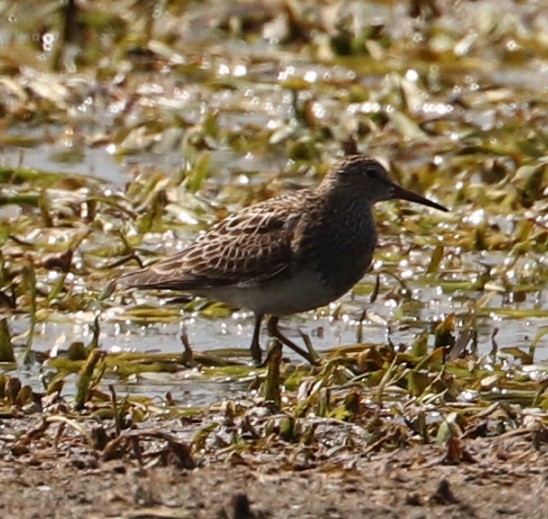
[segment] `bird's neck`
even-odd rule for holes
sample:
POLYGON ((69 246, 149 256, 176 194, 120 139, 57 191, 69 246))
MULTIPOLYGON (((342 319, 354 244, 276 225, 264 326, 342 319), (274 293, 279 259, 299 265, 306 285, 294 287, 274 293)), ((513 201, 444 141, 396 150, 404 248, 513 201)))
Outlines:
POLYGON ((373 203, 359 191, 349 191, 344 192, 338 191, 333 191, 325 195, 323 199, 324 207, 324 214, 329 215, 329 220, 339 220, 349 221, 351 225, 355 227, 357 231, 361 229, 370 230, 375 230, 375 226, 372 209, 373 203))
POLYGON ((370 266, 377 241, 377 234, 372 212, 372 204, 362 197, 346 195, 342 201, 335 196, 324 198, 325 208, 320 212, 323 216, 320 225, 322 255, 318 254, 318 267, 324 279, 328 280, 336 292, 337 297, 348 290, 363 276, 370 266))

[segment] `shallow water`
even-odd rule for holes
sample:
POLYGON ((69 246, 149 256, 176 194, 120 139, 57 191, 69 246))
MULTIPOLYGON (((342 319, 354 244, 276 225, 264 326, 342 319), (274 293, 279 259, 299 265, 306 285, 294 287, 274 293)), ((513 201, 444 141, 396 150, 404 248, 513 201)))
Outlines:
MULTIPOLYGON (((412 315, 404 316, 389 325, 399 307, 392 299, 370 303, 368 295, 347 295, 324 310, 285 317, 279 322, 283 333, 304 347, 299 331, 309 336, 316 351, 321 354, 339 346, 356 344, 361 331, 363 342, 384 345, 389 339, 394 346, 408 348, 425 329, 430 329, 450 313, 464 316, 468 315, 469 299, 440 294, 439 289, 425 288, 413 293, 418 302, 412 315), (359 320, 364 308, 373 319, 366 317, 361 324, 359 320)), ((129 351, 148 353, 183 352, 180 336, 184 327, 194 352, 241 349, 242 361, 251 362, 248 351, 253 329, 253 318, 250 312, 234 312, 230 318, 205 318, 198 312, 190 314, 181 311, 181 319, 174 318, 169 322, 140 325, 123 317, 124 306, 104 312, 100 320, 100 343, 103 350, 111 352, 129 351)), ((228 397, 247 391, 249 380, 240 381, 232 377, 208 379, 206 367, 205 372, 183 369, 175 373, 143 373, 124 380, 104 378, 104 382, 113 383, 121 392, 128 391, 133 395, 164 396, 169 390, 174 400, 185 406, 198 406, 213 402, 221 395, 228 397)), ((546 322, 545 318, 528 318, 514 319, 494 314, 478 318, 477 346, 479 354, 486 357, 492 352, 494 340, 500 354, 513 364, 513 356, 500 353, 501 349, 517 347, 527 351, 536 333, 546 322)), ((75 314, 53 314, 48 321, 36 325, 33 351, 47 353, 53 357, 64 352, 74 341, 90 342, 92 337, 91 326, 94 316, 91 312, 75 314)), ((506 310, 516 310, 534 307, 545 308, 546 289, 519 303, 501 305, 506 310)), ((548 337, 544 337, 536 347, 535 363, 548 363, 548 337)), ((34 368, 17 373, 35 389, 41 389, 41 383, 34 368)), ((24 333, 28 326, 27 317, 18 316, 9 320, 13 333, 24 333)), ((283 354, 296 361, 301 361, 291 349, 285 348, 283 354)), ((263 325, 261 343, 264 349, 269 341, 263 325)), ((70 379, 65 392, 72 393, 70 379)), ((433 347, 433 334, 428 346, 433 347)), ((502 303, 495 298, 491 304, 502 303)))

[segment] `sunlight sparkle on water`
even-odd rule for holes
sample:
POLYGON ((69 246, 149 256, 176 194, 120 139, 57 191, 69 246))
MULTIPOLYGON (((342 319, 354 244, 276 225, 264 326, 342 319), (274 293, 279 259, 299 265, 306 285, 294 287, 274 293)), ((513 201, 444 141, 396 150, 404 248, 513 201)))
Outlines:
POLYGON ((196 225, 200 223, 200 220, 195 216, 186 211, 182 210, 177 213, 177 220, 185 224, 190 225, 196 225))
POLYGON ((413 69, 408 69, 405 74, 405 78, 410 81, 415 82, 419 79, 419 75, 417 71, 413 69))
POLYGON ((294 66, 290 66, 288 67, 287 67, 283 70, 279 72, 278 76, 278 80, 280 81, 284 81, 294 76, 296 71, 294 66))
POLYGON ((381 260, 377 260, 374 260, 372 265, 372 269, 376 271, 382 268, 384 264, 385 263, 381 260))
POLYGON ((109 104, 108 109, 108 113, 112 114, 113 115, 117 115, 121 114, 124 110, 126 106, 126 102, 124 100, 120 100, 120 101, 113 102, 109 104))
POLYGON ((53 45, 58 36, 54 33, 48 32, 49 33, 44 33, 41 38, 42 44, 42 49, 46 52, 52 51, 53 45))
POLYGON ((318 73, 316 71, 310 70, 304 74, 304 80, 309 83, 313 83, 317 81, 318 77, 318 73))
POLYGON ((434 114, 440 116, 446 115, 454 111, 454 109, 452 105, 445 103, 424 103, 422 106, 422 112, 425 114, 434 114))
POLYGON ((47 277, 48 281, 52 282, 57 280, 58 278, 59 280, 60 273, 52 270, 47 273, 47 277))
POLYGON ((220 64, 218 68, 217 73, 222 76, 227 75, 230 73, 230 69, 229 69, 228 65, 224 64, 220 64))
POLYGON ((413 277, 413 270, 411 269, 408 269, 401 271, 400 276, 403 279, 409 279, 413 277))
POLYGON ((110 309, 106 309, 103 313, 103 318, 107 320, 115 320, 118 315, 124 312, 122 308, 108 308, 110 309))
MULTIPOLYGON (((97 315, 97 312, 86 311, 76 311, 72 316, 75 322, 82 323, 90 323, 94 320, 97 315)), ((89 334, 89 331, 87 327, 83 327, 82 334, 85 335, 89 334)))
POLYGON ((464 401, 467 402, 472 402, 477 400, 478 398, 479 393, 476 391, 467 390, 465 391, 464 391, 459 395, 458 400, 464 401))
POLYGON ((242 64, 238 64, 234 66, 233 71, 233 75, 236 77, 241 77, 246 75, 247 73, 247 69, 246 65, 242 64))
POLYGON ((144 96, 147 95, 160 95, 165 94, 165 90, 163 86, 157 83, 145 83, 139 86, 136 91, 139 94, 144 96))
POLYGON ((312 112, 316 118, 321 119, 325 118, 327 113, 324 106, 320 103, 314 103, 312 107, 312 112))
POLYGON ((236 178, 236 182, 238 185, 245 186, 249 185, 249 180, 250 182, 248 175, 242 174, 241 174, 236 178))
POLYGON ((474 225, 478 225, 484 222, 486 217, 485 212, 483 209, 478 209, 469 214, 469 216, 464 217, 463 220, 474 225))
POLYGON ((267 124, 267 129, 270 130, 275 130, 280 128, 281 126, 281 125, 280 121, 276 120, 269 120, 267 124))
POLYGON ((52 347, 49 352, 50 357, 55 357, 58 355, 59 349, 60 348, 67 342, 67 335, 64 333, 60 333, 55 339, 52 347))
POLYGON ((439 155, 435 155, 433 159, 433 163, 437 166, 439 166, 443 164, 444 163, 444 159, 443 157, 439 155))

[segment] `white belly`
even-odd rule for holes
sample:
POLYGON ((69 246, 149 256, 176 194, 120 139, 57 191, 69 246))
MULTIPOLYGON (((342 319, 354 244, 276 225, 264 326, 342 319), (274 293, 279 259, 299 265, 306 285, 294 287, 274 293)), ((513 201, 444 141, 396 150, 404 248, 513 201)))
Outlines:
POLYGON ((236 285, 224 287, 216 287, 206 288, 195 292, 195 294, 222 301, 231 306, 251 310, 258 314, 267 314, 280 316, 305 311, 326 305, 336 298, 334 294, 326 288, 317 272, 306 271, 300 273, 289 279, 250 285, 236 285))

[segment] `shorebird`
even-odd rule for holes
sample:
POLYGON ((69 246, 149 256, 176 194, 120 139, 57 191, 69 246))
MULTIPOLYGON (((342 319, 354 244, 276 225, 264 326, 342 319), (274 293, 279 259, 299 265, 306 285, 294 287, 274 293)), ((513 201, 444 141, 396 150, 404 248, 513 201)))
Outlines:
POLYGON ((259 341, 262 321, 265 315, 269 316, 267 328, 270 334, 311 362, 315 362, 311 355, 283 335, 278 328, 279 317, 325 306, 343 295, 359 281, 370 267, 377 242, 377 235, 372 209, 376 202, 393 199, 404 199, 444 211, 446 208, 393 182, 380 162, 361 155, 351 155, 337 162, 317 187, 285 194, 244 208, 214 225, 204 234, 178 254, 121 277, 119 282, 123 288, 174 290, 221 301, 233 307, 251 310, 256 317, 250 350, 253 360, 260 365, 262 354, 259 341))

